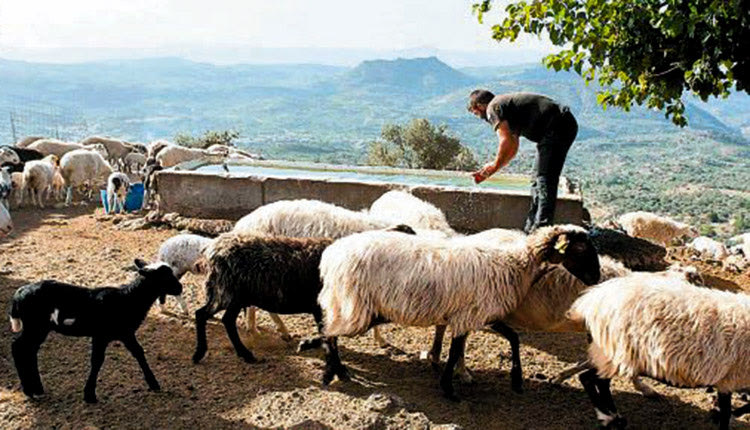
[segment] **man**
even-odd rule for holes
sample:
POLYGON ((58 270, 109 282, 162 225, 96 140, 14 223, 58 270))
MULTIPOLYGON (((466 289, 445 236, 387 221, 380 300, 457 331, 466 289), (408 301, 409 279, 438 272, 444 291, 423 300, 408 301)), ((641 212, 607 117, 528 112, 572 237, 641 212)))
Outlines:
POLYGON ((577 122, 567 106, 562 105, 546 96, 532 93, 515 93, 496 96, 488 90, 477 89, 470 94, 468 110, 491 124, 499 139, 498 151, 495 160, 485 165, 479 170, 473 173, 475 183, 480 183, 508 164, 514 157, 518 150, 520 135, 537 144, 537 153, 532 184, 532 198, 530 210, 523 229, 528 233, 541 226, 553 224, 559 179, 568 151, 577 134, 578 128, 577 122))

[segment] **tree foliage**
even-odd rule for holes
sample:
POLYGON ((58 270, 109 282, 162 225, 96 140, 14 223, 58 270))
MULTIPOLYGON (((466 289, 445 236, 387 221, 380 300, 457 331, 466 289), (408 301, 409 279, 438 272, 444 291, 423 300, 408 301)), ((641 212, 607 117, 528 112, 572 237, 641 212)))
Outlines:
POLYGON ((177 133, 174 138, 174 142, 182 146, 205 149, 213 145, 218 144, 230 146, 234 146, 233 140, 240 136, 239 132, 232 130, 210 130, 205 132, 202 136, 196 137, 188 133, 177 133))
MULTIPOLYGON (((502 21, 492 27, 493 39, 515 41, 521 32, 539 36, 546 35, 552 43, 562 49, 543 60, 545 65, 558 71, 573 69, 589 83, 597 78, 603 89, 597 94, 598 102, 605 108, 610 105, 627 109, 636 104, 662 110, 676 125, 685 126, 683 91, 689 90, 705 101, 711 96, 726 97, 733 86, 750 94, 750 2, 743 0, 534 0, 512 2, 506 6, 502 21)), ((492 8, 493 0, 485 0, 472 6, 480 22, 492 8)))
POLYGON ((446 125, 433 126, 427 119, 414 119, 407 125, 385 124, 381 132, 381 140, 371 142, 368 149, 367 164, 429 169, 468 170, 475 169, 478 164, 471 150, 460 143, 459 139, 448 134, 446 125))

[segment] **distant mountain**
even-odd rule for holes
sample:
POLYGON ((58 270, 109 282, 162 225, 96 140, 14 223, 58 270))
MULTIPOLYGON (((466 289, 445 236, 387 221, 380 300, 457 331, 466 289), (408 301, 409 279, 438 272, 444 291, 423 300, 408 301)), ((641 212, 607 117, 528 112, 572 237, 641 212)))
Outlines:
POLYGON ((387 60, 375 60, 365 61, 344 75, 346 84, 355 87, 366 87, 371 90, 379 89, 391 89, 414 93, 421 93, 426 92, 431 94, 442 93, 460 87, 470 85, 477 80, 451 67, 433 56, 434 57, 387 60))

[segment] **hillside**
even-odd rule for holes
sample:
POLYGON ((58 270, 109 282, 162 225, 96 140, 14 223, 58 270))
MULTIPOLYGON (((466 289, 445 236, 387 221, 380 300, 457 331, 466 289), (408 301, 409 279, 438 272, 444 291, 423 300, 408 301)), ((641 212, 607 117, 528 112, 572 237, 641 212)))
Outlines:
MULTIPOLYGON (((635 106, 629 113, 615 109, 602 110, 596 103, 595 86, 586 86, 576 74, 551 72, 538 65, 455 69, 435 57, 421 58, 365 61, 353 68, 318 65, 244 65, 220 66, 174 58, 113 61, 59 65, 0 60, 0 141, 11 142, 13 127, 17 135, 42 134, 75 140, 90 134, 106 134, 139 141, 173 137, 178 132, 200 133, 210 129, 236 129, 241 133, 240 144, 268 157, 332 162, 363 163, 368 142, 378 138, 384 123, 404 123, 419 117, 444 124, 482 159, 489 159, 496 148, 496 140, 488 126, 466 112, 466 99, 471 90, 482 86, 495 92, 532 91, 547 94, 569 105, 579 120, 579 135, 564 173, 584 183, 584 190, 605 215, 639 207, 678 215, 727 221, 748 204, 743 194, 677 192, 689 183, 703 190, 750 192, 750 157, 746 135, 750 129, 750 97, 745 93, 707 103, 689 97, 687 111, 691 126, 679 130, 660 113, 635 106)), ((520 154, 506 170, 526 173, 533 163, 533 145, 523 144, 520 154)))

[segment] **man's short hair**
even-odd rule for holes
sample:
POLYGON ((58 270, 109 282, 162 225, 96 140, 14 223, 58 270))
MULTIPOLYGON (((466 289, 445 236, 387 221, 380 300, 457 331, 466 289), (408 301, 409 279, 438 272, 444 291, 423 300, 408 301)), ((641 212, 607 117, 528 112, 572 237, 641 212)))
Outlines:
POLYGON ((478 105, 487 105, 494 98, 494 94, 488 90, 480 89, 476 89, 470 93, 467 109, 470 110, 478 105))

